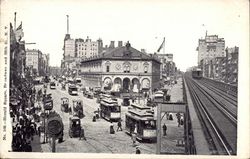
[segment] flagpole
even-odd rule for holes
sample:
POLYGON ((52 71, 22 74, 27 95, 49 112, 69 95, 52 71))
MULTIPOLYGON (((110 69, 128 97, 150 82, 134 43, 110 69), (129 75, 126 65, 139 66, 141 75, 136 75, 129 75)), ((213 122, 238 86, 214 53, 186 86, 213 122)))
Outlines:
POLYGON ((163 54, 165 54, 165 38, 164 36, 164 40, 163 49, 163 54))
POLYGON ((16 30, 16 12, 14 12, 14 30, 16 30))

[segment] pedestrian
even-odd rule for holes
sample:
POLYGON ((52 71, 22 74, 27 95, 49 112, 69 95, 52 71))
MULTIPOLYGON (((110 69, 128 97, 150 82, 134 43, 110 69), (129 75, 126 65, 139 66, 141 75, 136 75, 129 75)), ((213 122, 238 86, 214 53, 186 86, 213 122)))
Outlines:
POLYGON ((165 124, 165 122, 162 128, 163 128, 163 136, 167 136, 166 132, 167 130, 167 126, 165 124))
POLYGON ((132 145, 133 147, 136 146, 136 134, 134 133, 132 133, 131 137, 132 141, 132 145))
POLYGON ((80 140, 83 138, 85 140, 86 140, 84 130, 85 129, 81 128, 80 133, 79 141, 80 140))
POLYGON ((136 154, 141 154, 141 152, 138 146, 136 148, 136 154))
POLYGON ((39 124, 38 129, 38 134, 40 138, 41 135, 41 126, 39 124))
POLYGON ((71 116, 72 113, 72 108, 70 106, 68 111, 71 116))
POLYGON ((110 130, 110 134, 115 134, 114 127, 113 123, 112 122, 111 120, 110 130))
POLYGON ((120 119, 117 124, 118 128, 117 126, 117 133, 119 129, 122 131, 122 125, 120 119))
MULTIPOLYGON (((97 119, 99 119, 99 110, 95 111, 96 120, 97 119)), ((99 109, 99 108, 98 107, 98 109, 99 109)))
POLYGON ((93 122, 96 122, 96 116, 94 115, 92 119, 93 122))

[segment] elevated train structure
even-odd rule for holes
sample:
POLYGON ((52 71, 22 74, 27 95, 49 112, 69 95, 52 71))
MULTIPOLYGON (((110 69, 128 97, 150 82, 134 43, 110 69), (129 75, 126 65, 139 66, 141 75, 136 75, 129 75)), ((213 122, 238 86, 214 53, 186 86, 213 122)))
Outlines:
POLYGON ((219 155, 236 155, 237 153, 237 89, 233 86, 226 84, 201 77, 196 78, 198 74, 190 73, 186 73, 184 76, 184 89, 186 92, 187 98, 187 102, 189 109, 190 118, 188 123, 191 127, 186 136, 189 136, 189 141, 191 145, 193 144, 193 149, 189 150, 189 153, 199 154, 202 155, 206 154, 219 155))

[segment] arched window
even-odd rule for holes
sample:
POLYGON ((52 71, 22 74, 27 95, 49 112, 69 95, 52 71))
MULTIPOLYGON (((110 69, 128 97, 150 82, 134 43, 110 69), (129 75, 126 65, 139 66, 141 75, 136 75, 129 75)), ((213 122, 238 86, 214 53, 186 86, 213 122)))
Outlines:
POLYGON ((106 72, 109 72, 110 70, 110 66, 108 64, 106 67, 106 72))
POLYGON ((123 65, 124 74, 125 73, 129 73, 130 71, 130 65, 132 65, 128 62, 124 62, 123 65))
POLYGON ((148 71, 148 66, 146 66, 148 65, 144 66, 144 73, 147 73, 148 71))

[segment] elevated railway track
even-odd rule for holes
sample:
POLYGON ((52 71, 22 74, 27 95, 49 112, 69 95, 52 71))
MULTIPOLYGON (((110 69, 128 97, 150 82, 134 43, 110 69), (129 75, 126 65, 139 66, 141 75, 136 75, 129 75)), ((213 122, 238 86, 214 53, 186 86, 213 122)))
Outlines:
POLYGON ((237 92, 229 87, 230 86, 224 87, 223 85, 216 82, 210 81, 202 79, 197 80, 192 78, 189 74, 185 74, 184 77, 196 110, 197 115, 201 123, 201 126, 206 137, 206 138, 210 152, 215 155, 236 155, 237 149, 237 92), (230 91, 225 91, 225 89, 230 89, 230 91))

